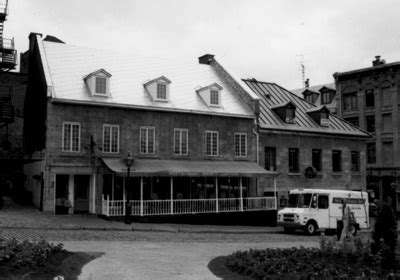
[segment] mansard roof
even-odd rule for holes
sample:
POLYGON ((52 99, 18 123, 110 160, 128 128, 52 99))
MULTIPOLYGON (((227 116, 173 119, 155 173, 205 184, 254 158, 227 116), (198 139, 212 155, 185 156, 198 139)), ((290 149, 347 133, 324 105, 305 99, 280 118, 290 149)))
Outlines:
POLYGON ((308 102, 295 94, 274 83, 263 82, 252 79, 244 79, 244 81, 250 89, 260 97, 260 109, 259 122, 261 129, 272 130, 278 130, 292 132, 299 132, 325 134, 339 135, 357 137, 370 137, 369 134, 350 124, 335 115, 330 115, 330 122, 329 126, 322 126, 313 121, 308 112, 315 110, 323 110, 324 106, 320 106, 318 107, 308 102), (273 112, 273 108, 291 102, 296 108, 296 115, 294 123, 287 123, 280 118, 273 112))

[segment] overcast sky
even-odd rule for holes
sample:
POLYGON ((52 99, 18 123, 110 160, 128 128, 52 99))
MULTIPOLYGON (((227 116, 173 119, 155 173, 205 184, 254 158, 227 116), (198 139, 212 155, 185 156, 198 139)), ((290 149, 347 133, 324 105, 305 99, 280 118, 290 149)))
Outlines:
POLYGON ((242 78, 255 78, 259 80, 277 83, 286 88, 291 89, 302 87, 302 75, 300 63, 303 59, 305 67, 305 74, 311 85, 333 82, 332 73, 346 71, 369 66, 375 55, 380 55, 388 62, 400 61, 400 1, 396 0, 337 0, 333 1, 289 0, 172 0, 64 0, 9 0, 9 15, 5 25, 5 38, 15 37, 17 51, 25 51, 28 47, 28 36, 30 32, 36 32, 57 37, 69 44, 103 49, 128 50, 150 55, 183 54, 196 58, 207 53, 214 54, 227 70, 242 78))

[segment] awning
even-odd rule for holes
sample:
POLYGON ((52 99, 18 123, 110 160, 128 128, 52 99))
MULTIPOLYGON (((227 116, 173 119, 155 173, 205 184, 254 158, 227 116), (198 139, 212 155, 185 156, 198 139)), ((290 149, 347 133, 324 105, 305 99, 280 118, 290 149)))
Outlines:
MULTIPOLYGON (((200 161, 178 160, 139 159, 136 158, 130 170, 130 176, 135 177, 142 176, 146 177, 153 176, 199 177, 203 176, 222 177, 266 177, 277 176, 278 172, 269 171, 264 169, 254 162, 238 161, 200 161)), ((110 158, 103 158, 104 163, 108 168, 116 173, 123 175, 127 175, 127 167, 122 159, 110 158)))

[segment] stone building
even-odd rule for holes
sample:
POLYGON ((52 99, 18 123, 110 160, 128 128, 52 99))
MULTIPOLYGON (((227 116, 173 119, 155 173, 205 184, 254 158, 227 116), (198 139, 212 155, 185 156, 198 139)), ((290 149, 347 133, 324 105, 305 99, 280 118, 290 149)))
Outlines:
POLYGON ((31 184, 35 205, 46 211, 58 213, 80 213, 84 212, 115 216, 125 215, 127 210, 136 216, 257 211, 275 209, 275 197, 258 196, 257 179, 266 176, 275 178, 276 172, 266 170, 257 165, 256 136, 253 130, 259 106, 259 98, 254 94, 245 90, 241 81, 235 79, 209 54, 196 59, 180 59, 154 58, 78 47, 66 44, 54 37, 41 38, 41 34, 30 34, 29 77, 25 113, 25 152, 30 162, 25 165, 25 173, 28 178, 34 178, 31 184))
MULTIPOLYGON (((259 150, 259 162, 265 169, 280 173, 276 188, 283 207, 289 190, 299 188, 319 188, 357 190, 365 190, 366 144, 369 134, 331 114, 325 105, 316 106, 309 102, 276 84, 258 81, 254 79, 242 80, 260 99, 260 113, 258 118, 259 150)), ((259 189, 267 195, 272 194, 273 190, 269 178, 263 178, 259 184, 259 189)))
POLYGON ((335 81, 337 92, 337 101, 338 115, 348 122, 360 127, 363 130, 369 132, 373 137, 367 141, 367 186, 370 193, 374 198, 378 199, 387 196, 392 196, 395 209, 400 212, 400 146, 399 137, 400 133, 399 116, 400 94, 400 62, 387 63, 378 56, 376 56, 370 67, 363 68, 334 74, 335 81))

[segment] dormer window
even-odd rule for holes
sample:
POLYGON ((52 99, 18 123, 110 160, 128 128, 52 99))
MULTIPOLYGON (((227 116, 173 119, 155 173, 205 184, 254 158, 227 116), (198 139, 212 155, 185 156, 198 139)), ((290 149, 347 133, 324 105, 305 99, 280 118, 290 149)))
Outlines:
POLYGON ((207 106, 213 107, 217 107, 221 106, 221 93, 222 87, 216 83, 215 83, 208 86, 201 88, 197 90, 196 91, 204 102, 208 105, 207 106))
POLYGON ((307 113, 315 122, 321 126, 327 127, 330 125, 329 114, 329 109, 328 109, 324 106, 320 106, 311 109, 307 111, 307 113))
POLYGON ((211 90, 210 93, 210 104, 213 105, 217 105, 218 107, 219 103, 219 91, 215 90, 211 90))
POLYGON ((271 107, 272 110, 286 123, 294 124, 295 122, 295 113, 296 107, 293 103, 289 101, 289 102, 281 104, 271 107))
POLYGON ((95 93, 98 94, 104 94, 108 93, 106 91, 107 78, 103 77, 97 77, 95 78, 96 80, 95 93))
POLYGON ((157 99, 161 99, 166 100, 167 98, 167 85, 165 84, 158 83, 157 86, 157 99))
POLYGON ((91 95, 94 96, 101 96, 106 97, 110 96, 110 82, 111 74, 107 72, 107 71, 103 69, 99 69, 99 70, 93 72, 84 77, 84 80, 91 95))
POLYGON ((169 100, 169 90, 171 82, 169 79, 164 76, 162 76, 145 83, 144 87, 146 91, 154 101, 168 102, 169 100))

